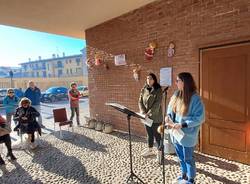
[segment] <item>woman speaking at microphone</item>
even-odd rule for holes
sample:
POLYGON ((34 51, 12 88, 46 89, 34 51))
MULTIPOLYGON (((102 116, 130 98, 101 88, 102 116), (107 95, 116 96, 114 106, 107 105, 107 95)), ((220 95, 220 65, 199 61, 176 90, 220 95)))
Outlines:
POLYGON ((160 144, 161 136, 157 131, 157 129, 160 125, 163 120, 162 113, 162 109, 161 105, 162 101, 162 92, 160 84, 157 82, 157 78, 155 74, 151 73, 150 72, 147 76, 145 85, 141 90, 140 96, 139 99, 139 108, 141 113, 146 115, 149 118, 153 120, 153 123, 151 127, 145 125, 146 133, 147 131, 148 143, 148 147, 142 154, 142 156, 149 156, 154 154, 153 149, 154 139, 156 140, 158 152, 157 155, 157 162, 160 158, 160 144))
POLYGON ((175 134, 170 135, 173 143, 174 143, 175 150, 180 162, 181 169, 182 175, 175 181, 172 183, 179 184, 190 184, 194 183, 196 174, 196 170, 194 156, 194 150, 197 143, 199 130, 201 125, 204 120, 204 106, 200 97, 196 91, 196 86, 193 78, 191 74, 186 72, 184 72, 177 75, 176 84, 178 89, 171 98, 168 108, 167 113, 168 117, 166 117, 165 121, 167 126, 173 129, 182 130, 184 136, 177 141, 177 135, 175 140, 175 134))

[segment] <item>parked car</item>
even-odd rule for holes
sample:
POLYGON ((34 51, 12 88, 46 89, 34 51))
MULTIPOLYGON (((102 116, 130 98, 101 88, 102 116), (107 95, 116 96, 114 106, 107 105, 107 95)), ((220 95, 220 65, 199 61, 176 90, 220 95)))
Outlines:
POLYGON ((64 99, 68 99, 68 89, 65 87, 52 87, 46 90, 46 91, 42 93, 41 100, 41 102, 52 102, 59 101, 64 99))
POLYGON ((83 97, 84 95, 84 97, 89 95, 88 87, 86 86, 78 86, 78 88, 77 88, 82 95, 83 97))
MULTIPOLYGON (((1 88, 0 91, 0 106, 3 106, 3 101, 4 97, 8 94, 7 93, 8 88, 1 88)), ((20 98, 24 97, 24 94, 22 90, 20 89, 14 88, 15 95, 20 98)))

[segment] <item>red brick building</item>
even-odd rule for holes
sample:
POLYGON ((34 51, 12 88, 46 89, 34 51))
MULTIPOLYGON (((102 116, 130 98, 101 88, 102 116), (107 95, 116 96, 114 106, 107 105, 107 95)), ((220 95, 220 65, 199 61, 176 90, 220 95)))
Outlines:
MULTIPOLYGON (((194 76, 206 106, 206 121, 202 128, 200 143, 200 150, 203 152, 243 162, 250 163, 250 117, 249 113, 250 103, 250 0, 160 0, 152 3, 126 14, 86 30, 87 49, 88 57, 93 59, 96 53, 100 53, 109 66, 108 70, 101 66, 89 70, 90 108, 91 117, 112 123, 116 129, 127 130, 126 116, 106 106, 104 102, 118 102, 138 112, 138 97, 140 90, 144 84, 146 75, 150 70, 159 76, 160 69, 164 67, 173 67, 173 82, 179 72, 190 71, 194 76), (153 60, 149 62, 145 61, 144 50, 152 40, 158 44, 153 60), (113 55, 125 54, 128 66, 115 66, 113 55), (168 44, 172 41, 176 44, 175 56, 170 60, 167 55, 168 44), (133 77, 134 63, 142 66, 140 79, 137 83, 133 77)), ((145 135, 143 126, 137 119, 132 120, 132 130, 134 134, 145 135)), ((172 94, 175 89, 174 83, 168 93, 172 94)))

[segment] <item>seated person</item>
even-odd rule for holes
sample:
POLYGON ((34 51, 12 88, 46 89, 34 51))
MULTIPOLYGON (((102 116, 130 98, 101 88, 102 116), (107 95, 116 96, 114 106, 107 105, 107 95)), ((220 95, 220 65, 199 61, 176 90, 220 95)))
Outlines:
MULTIPOLYGON (((11 130, 8 124, 4 118, 0 115, 0 143, 5 143, 5 144, 7 148, 7 158, 12 161, 16 160, 16 157, 13 155, 11 145, 11 141, 10 134, 11 130)), ((5 164, 5 163, 0 154, 0 166, 6 165, 5 164)))
POLYGON ((35 108, 31 106, 31 101, 27 98, 22 98, 19 106, 16 110, 14 117, 14 121, 15 119, 18 123, 16 127, 15 126, 14 131, 18 131, 18 130, 22 133, 27 133, 28 135, 28 143, 30 143, 30 148, 32 149, 36 148, 35 139, 35 134, 34 136, 35 131, 39 131, 38 132, 41 136, 41 129, 36 119, 40 114, 35 108))

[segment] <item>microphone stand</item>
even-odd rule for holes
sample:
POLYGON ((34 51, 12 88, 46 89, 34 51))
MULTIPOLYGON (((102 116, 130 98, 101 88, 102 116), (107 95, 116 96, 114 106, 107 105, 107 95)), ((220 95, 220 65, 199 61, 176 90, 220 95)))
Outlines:
POLYGON ((162 168, 163 180, 163 184, 165 184, 165 166, 164 157, 165 159, 164 154, 164 142, 165 130, 164 132, 165 128, 165 124, 166 108, 167 92, 169 88, 169 86, 167 86, 163 91, 164 106, 163 110, 164 108, 163 117, 162 126, 161 141, 161 155, 160 164, 164 167, 162 168))

